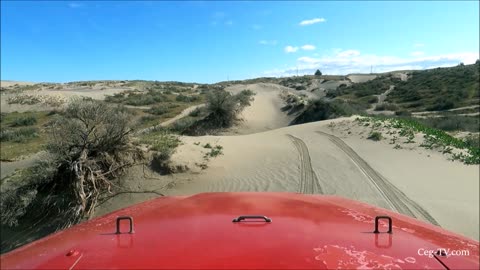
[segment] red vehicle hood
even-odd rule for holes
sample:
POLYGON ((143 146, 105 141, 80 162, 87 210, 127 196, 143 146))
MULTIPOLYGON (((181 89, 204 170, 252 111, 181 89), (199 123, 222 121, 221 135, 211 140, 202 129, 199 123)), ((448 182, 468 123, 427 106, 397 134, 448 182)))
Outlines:
MULTIPOLYGON (((54 234, 0 256, 2 269, 62 268, 73 269, 107 269, 112 268, 135 269, 188 269, 201 268, 258 269, 262 268, 327 269, 387 268, 392 269, 479 269, 479 243, 475 241, 409 217, 380 208, 335 196, 307 195, 292 193, 205 193, 187 197, 163 197, 132 206, 54 234), (375 216, 387 215, 393 219, 393 233, 373 233, 375 216), (428 256, 420 253, 440 248, 455 250, 468 250, 468 255, 450 257, 428 256), (122 233, 116 234, 116 219, 120 216, 128 216, 133 219, 134 233, 128 233, 128 220, 120 221, 122 233), (261 219, 232 222, 234 218, 243 215, 259 215, 271 218, 271 223, 261 219)), ((379 221, 381 232, 387 229, 386 222, 379 221)))

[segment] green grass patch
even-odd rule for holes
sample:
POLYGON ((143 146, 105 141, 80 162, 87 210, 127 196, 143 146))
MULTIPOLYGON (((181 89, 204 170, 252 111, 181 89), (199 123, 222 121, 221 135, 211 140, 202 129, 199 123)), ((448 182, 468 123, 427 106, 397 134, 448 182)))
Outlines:
POLYGON ((399 135, 407 138, 407 142, 413 142, 414 134, 416 132, 420 132, 424 134, 425 142, 420 146, 430 148, 434 146, 442 147, 446 151, 452 151, 447 147, 453 147, 466 150, 468 154, 454 154, 452 158, 460 160, 466 164, 480 164, 480 148, 477 147, 463 140, 454 137, 448 134, 444 131, 426 126, 416 120, 400 118, 390 118, 382 116, 370 116, 372 117, 357 118, 357 121, 361 122, 376 121, 380 121, 387 122, 387 126, 400 129, 399 135))
POLYGON ((47 141, 47 135, 44 127, 53 116, 48 112, 26 112, 22 113, 16 112, 11 113, 1 113, 0 129, 0 137, 1 159, 6 160, 13 160, 21 156, 33 154, 42 150, 47 141))

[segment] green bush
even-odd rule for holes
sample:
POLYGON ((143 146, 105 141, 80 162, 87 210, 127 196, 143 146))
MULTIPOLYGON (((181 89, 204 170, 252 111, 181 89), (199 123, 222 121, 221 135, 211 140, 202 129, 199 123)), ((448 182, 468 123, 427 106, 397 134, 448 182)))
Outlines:
POLYGON ((175 100, 179 102, 194 102, 199 100, 199 97, 197 96, 188 96, 181 94, 180 94, 176 96, 175 100))
POLYGON ((201 115, 202 114, 202 110, 201 108, 197 108, 195 109, 189 113, 189 116, 193 117, 197 117, 201 115))
POLYGON ((36 117, 32 116, 21 116, 12 120, 11 125, 12 127, 27 126, 33 125, 37 123, 37 121, 36 117))
POLYGON ((368 96, 367 102, 371 104, 373 103, 377 103, 379 100, 377 96, 368 96))
POLYGON ((174 135, 170 134, 168 130, 162 130, 158 131, 147 139, 144 139, 140 142, 150 145, 150 149, 154 151, 150 165, 156 171, 160 173, 165 174, 171 173, 170 166, 170 158, 173 153, 180 143, 180 140, 174 135))
POLYGON ((475 134, 477 135, 470 135, 464 138, 464 142, 467 143, 465 144, 471 147, 480 148, 480 138, 479 134, 475 134))
POLYGON ((176 121, 172 124, 172 130, 181 134, 183 133, 191 127, 196 121, 194 118, 187 116, 188 117, 184 117, 176 121))
POLYGON ((379 141, 383 138, 381 133, 376 131, 372 131, 369 135, 370 136, 366 139, 369 139, 375 141, 379 141))
POLYGON ((162 105, 159 105, 161 106, 155 106, 150 108, 147 112, 151 114, 158 115, 162 115, 170 111, 169 110, 166 106, 162 105))
POLYGON ((9 141, 18 143, 22 143, 39 136, 39 132, 38 128, 30 127, 24 127, 26 128, 21 127, 23 128, 7 129, 2 129, 0 132, 0 141, 4 142, 9 141))
POLYGON ((384 104, 380 104, 376 106, 374 110, 377 111, 382 111, 386 110, 390 111, 394 111, 398 110, 398 107, 394 104, 386 103, 382 103, 384 104))
POLYGON ((337 118, 343 116, 351 116, 349 115, 360 113, 362 105, 357 103, 353 101, 347 102, 340 100, 334 100, 329 102, 324 100, 318 99, 309 104, 306 109, 293 120, 290 124, 299 124, 330 119, 337 118))

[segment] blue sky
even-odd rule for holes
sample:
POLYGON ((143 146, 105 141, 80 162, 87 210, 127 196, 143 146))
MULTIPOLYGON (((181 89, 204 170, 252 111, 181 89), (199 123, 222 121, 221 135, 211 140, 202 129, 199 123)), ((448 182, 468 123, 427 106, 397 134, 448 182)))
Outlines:
POLYGON ((1 79, 5 80, 62 82, 84 80, 123 79, 170 80, 203 83, 268 76, 285 76, 298 74, 310 74, 318 68, 325 74, 369 73, 371 66, 375 72, 403 69, 419 69, 472 63, 479 58, 479 1, 461 2, 377 1, 281 2, 227 1, 169 2, 80 1, 28 2, 1 1, 1 79))

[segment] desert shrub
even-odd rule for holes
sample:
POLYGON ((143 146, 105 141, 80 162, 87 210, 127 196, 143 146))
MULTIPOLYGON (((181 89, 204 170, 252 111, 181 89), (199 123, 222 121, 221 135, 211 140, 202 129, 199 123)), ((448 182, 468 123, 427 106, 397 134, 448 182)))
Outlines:
POLYGON ((375 141, 380 141, 382 139, 382 135, 381 133, 376 131, 372 131, 369 135, 367 139, 369 139, 375 141))
POLYGON ((337 118, 343 116, 348 116, 354 114, 360 113, 361 109, 361 105, 357 104, 354 102, 348 102, 340 100, 335 100, 330 102, 318 99, 308 105, 305 110, 294 119, 290 124, 299 124, 330 119, 337 118))
POLYGON ((115 103, 119 103, 134 106, 142 106, 154 104, 156 103, 168 101, 168 97, 160 91, 150 89, 149 91, 139 93, 138 90, 132 91, 126 91, 119 93, 117 93, 112 96, 106 96, 105 99, 106 102, 115 103))
POLYGON ((74 99, 67 107, 54 121, 49 130, 51 139, 47 146, 48 151, 53 155, 56 162, 55 185, 53 193, 59 192, 68 197, 68 207, 64 210, 70 214, 66 222, 73 223, 83 218, 92 216, 100 194, 110 189, 112 185, 112 181, 124 172, 126 167, 143 158, 142 152, 130 143, 130 128, 131 116, 125 108, 118 106, 108 106, 101 102, 89 100, 74 99))
POLYGON ((421 119, 417 119, 417 121, 425 125, 433 128, 440 129, 446 131, 453 131, 457 130, 475 132, 479 132, 480 124, 480 119, 475 116, 466 116, 450 115, 452 116, 438 117, 432 117, 421 119))
POLYGON ((31 139, 38 137, 39 132, 38 128, 30 127, 20 127, 22 128, 8 129, 2 129, 0 132, 0 141, 4 142, 9 141, 19 143, 25 142, 31 139))
POLYGON ((411 116, 411 112, 404 110, 397 110, 396 112, 395 110, 395 115, 400 116, 411 116))
POLYGON ((426 110, 429 111, 441 111, 451 109, 455 107, 455 102, 452 100, 445 97, 440 97, 435 100, 433 105, 427 107, 426 110))
POLYGON ((190 117, 184 117, 176 121, 172 124, 172 131, 177 132, 181 134, 188 130, 196 121, 194 118, 190 117))
POLYGON ((382 104, 376 105, 374 110, 377 111, 382 111, 386 110, 390 111, 394 111, 398 110, 398 107, 394 104, 388 103, 384 103, 382 104))
POLYGON ((11 125, 12 127, 27 126, 33 125, 37 123, 37 121, 36 117, 32 116, 21 116, 12 120, 11 125))
POLYGON ((140 120, 139 118, 140 123, 145 123, 158 119, 156 116, 149 115, 145 115, 141 117, 140 116, 140 120))
POLYGON ((376 96, 368 96, 368 99, 366 101, 371 104, 373 103, 377 103, 378 101, 378 97, 376 96))
POLYGON ((215 90, 208 94, 207 97, 206 111, 207 111, 210 124, 214 124, 212 125, 219 128, 227 127, 231 126, 237 119, 238 114, 242 111, 244 107, 249 106, 252 100, 253 92, 249 90, 244 90, 238 94, 234 95, 224 90, 215 90))
POLYGON ((7 113, 1 112, 0 115, 0 123, 4 122, 4 120, 7 116, 7 113))
POLYGON ((204 156, 204 158, 216 157, 220 155, 223 155, 223 146, 219 145, 217 145, 213 147, 209 144, 207 144, 209 147, 204 146, 204 148, 206 148, 210 149, 210 152, 206 153, 204 156))
POLYGON ((176 148, 180 143, 180 140, 174 135, 170 134, 167 130, 165 130, 156 133, 155 136, 147 140, 142 141, 150 145, 150 149, 154 151, 150 165, 154 170, 163 174, 171 173, 169 163, 170 165, 170 157, 174 152, 176 148))
POLYGON ((189 113, 189 116, 193 117, 197 117, 203 114, 204 112, 205 111, 201 109, 203 108, 197 108, 195 109, 189 113))
POLYGON ((197 96, 188 96, 181 94, 180 94, 176 96, 175 100, 179 102, 194 102, 199 100, 199 97, 197 96))
POLYGON ((150 108, 147 112, 151 114, 158 115, 162 115, 168 112, 168 107, 164 106, 165 105, 161 105, 159 106, 155 106, 150 108))
POLYGON ((464 139, 465 144, 466 144, 471 147, 480 148, 480 135, 478 134, 471 134, 473 135, 466 136, 464 139))
POLYGON ((185 134, 194 135, 206 134, 209 132, 214 132, 220 129, 229 127, 241 120, 238 116, 245 107, 250 105, 253 100, 254 93, 249 90, 244 90, 234 95, 218 87, 216 89, 210 90, 206 96, 206 106, 201 109, 201 115, 199 120, 194 117, 185 118, 184 123, 179 122, 180 128, 173 128, 185 134))

